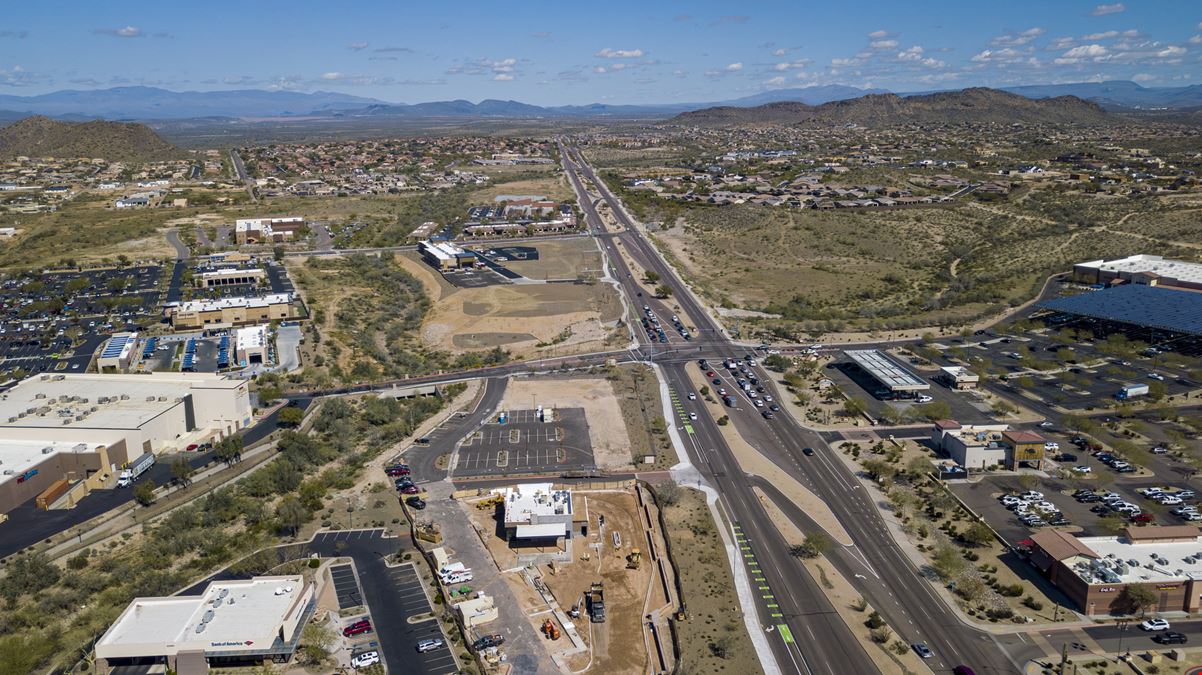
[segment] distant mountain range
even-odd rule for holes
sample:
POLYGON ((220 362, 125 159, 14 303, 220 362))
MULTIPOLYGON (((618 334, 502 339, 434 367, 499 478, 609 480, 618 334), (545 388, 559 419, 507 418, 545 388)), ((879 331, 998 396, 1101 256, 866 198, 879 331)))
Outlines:
POLYGON ((183 155, 181 151, 164 141, 152 130, 141 124, 100 121, 72 122, 53 120, 44 116, 32 116, 0 128, 0 158, 9 158, 18 156, 103 158, 115 161, 137 162, 178 158, 183 155))
MULTIPOLYGON (((475 103, 464 100, 437 101, 413 104, 397 103, 333 92, 268 91, 255 89, 174 92, 159 88, 135 86, 93 90, 67 90, 32 96, 0 95, 0 123, 32 114, 71 120, 102 119, 157 121, 215 118, 240 119, 314 116, 333 119, 346 117, 449 118, 544 118, 665 117, 688 111, 719 107, 754 107, 786 101, 816 106, 831 102, 892 93, 882 89, 861 89, 840 84, 771 90, 732 100, 675 104, 540 106, 509 100, 486 100, 475 103)), ((1036 99, 1072 96, 1095 102, 1108 109, 1181 109, 1202 108, 1202 85, 1166 88, 1144 87, 1129 81, 1007 87, 1002 90, 1036 99)), ((938 92, 899 93, 900 98, 927 95, 938 92)))
POLYGON ((1070 96, 1034 100, 1011 92, 985 88, 971 88, 964 90, 902 97, 894 94, 872 94, 852 99, 827 102, 817 106, 794 102, 778 102, 750 108, 723 106, 682 113, 670 119, 667 123, 691 126, 708 126, 821 123, 826 124, 856 124, 867 128, 903 124, 987 123, 997 124, 1028 123, 1100 125, 1113 124, 1120 121, 1095 103, 1070 96))

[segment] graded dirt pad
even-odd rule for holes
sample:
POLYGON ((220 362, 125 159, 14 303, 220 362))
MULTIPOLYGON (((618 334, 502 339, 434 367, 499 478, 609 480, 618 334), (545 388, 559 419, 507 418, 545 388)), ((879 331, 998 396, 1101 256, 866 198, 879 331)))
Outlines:
MULTIPOLYGON (((572 548, 576 558, 572 563, 555 566, 554 573, 545 565, 538 568, 543 580, 566 612, 573 604, 581 603, 581 618, 573 621, 581 637, 594 648, 589 673, 643 673, 649 668, 643 635, 642 618, 649 609, 662 607, 665 601, 657 583, 653 583, 654 564, 649 556, 636 497, 632 491, 583 491, 575 493, 579 509, 587 509, 590 536, 574 539, 572 548), (590 624, 583 596, 594 582, 603 582, 607 620, 602 624, 590 624), (633 547, 639 547, 644 556, 639 570, 628 569, 626 557, 633 547), (621 538, 621 548, 615 548, 612 535, 616 532, 621 538), (601 514, 605 519, 604 531, 598 525, 601 514), (589 560, 579 559, 587 552, 589 560)), ((589 655, 583 652, 569 661, 574 672, 589 663, 589 655)))
MULTIPOLYGON (((475 288, 444 288, 439 284, 437 298, 422 327, 422 339, 431 347, 456 353, 505 346, 516 357, 544 355, 561 355, 607 349, 614 340, 615 323, 622 313, 620 298, 610 285, 602 283, 585 284, 558 283, 526 285, 498 285, 475 288)), ((418 277, 430 293, 434 281, 427 275, 418 277)))
POLYGON ((572 238, 537 242, 532 246, 539 252, 538 260, 519 260, 511 258, 506 262, 500 264, 525 277, 536 280, 555 279, 574 279, 583 274, 591 274, 595 277, 600 277, 602 264, 600 252, 593 238, 572 238))
POLYGON ((497 410, 530 409, 534 404, 550 408, 585 408, 595 465, 600 469, 627 469, 631 466, 630 441, 620 408, 609 381, 598 378, 511 378, 507 386, 504 397, 497 410))

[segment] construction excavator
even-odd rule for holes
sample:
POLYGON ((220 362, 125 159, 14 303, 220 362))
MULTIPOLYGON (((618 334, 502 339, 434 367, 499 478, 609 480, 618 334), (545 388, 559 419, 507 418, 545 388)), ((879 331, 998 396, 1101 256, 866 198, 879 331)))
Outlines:
POLYGON ((641 550, 638 548, 633 548, 626 557, 627 565, 626 564, 627 569, 638 570, 641 565, 641 550))

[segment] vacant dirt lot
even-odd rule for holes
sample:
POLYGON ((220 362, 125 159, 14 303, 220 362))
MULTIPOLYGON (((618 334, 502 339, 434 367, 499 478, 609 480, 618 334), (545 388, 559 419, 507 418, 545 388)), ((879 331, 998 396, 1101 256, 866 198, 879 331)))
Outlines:
POLYGON ((499 409, 530 409, 536 405, 547 407, 579 407, 585 409, 596 466, 601 469, 629 468, 631 464, 630 444, 629 435, 610 381, 598 378, 572 378, 568 379, 550 378, 516 378, 510 380, 499 409))
POLYGON ((598 278, 601 274, 601 255, 592 237, 542 241, 532 246, 538 250, 539 259, 535 261, 511 260, 503 264, 508 268, 528 278, 537 280, 552 279, 575 279, 588 273, 598 278))

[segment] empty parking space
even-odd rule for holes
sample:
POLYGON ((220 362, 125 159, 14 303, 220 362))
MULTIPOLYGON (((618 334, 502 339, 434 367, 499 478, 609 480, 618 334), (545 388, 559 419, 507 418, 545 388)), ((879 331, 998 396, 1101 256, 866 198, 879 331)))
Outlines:
POLYGON ((340 609, 347 609, 362 606, 363 602, 362 592, 352 566, 346 563, 345 565, 331 566, 330 571, 340 609))
POLYGON ((502 276, 492 269, 483 268, 481 269, 468 269, 444 272, 443 275, 445 279, 454 285, 461 288, 477 288, 508 283, 502 276))
POLYGON ((456 673, 457 669, 455 661, 439 625, 433 614, 433 609, 415 567, 411 564, 388 568, 388 576, 392 586, 392 592, 397 598, 399 609, 408 622, 423 615, 429 615, 429 619, 410 624, 413 629, 411 637, 413 653, 411 660, 421 664, 420 672, 435 674, 456 673), (423 639, 442 639, 444 645, 435 650, 423 653, 416 651, 416 644, 423 639))
POLYGON ((458 451, 453 474, 460 476, 550 473, 595 468, 584 408, 564 408, 548 411, 551 421, 539 422, 536 410, 507 411, 505 422, 500 422, 498 416, 465 438, 458 451))

